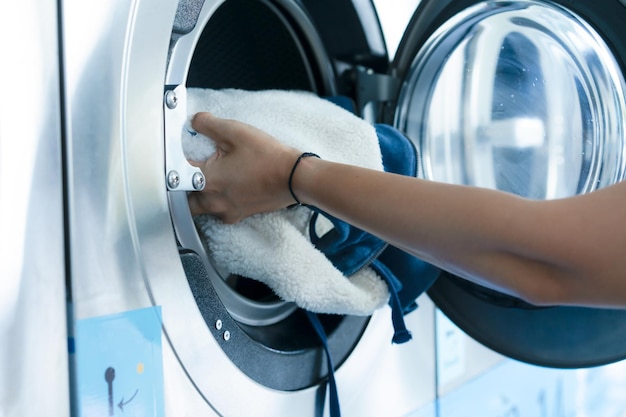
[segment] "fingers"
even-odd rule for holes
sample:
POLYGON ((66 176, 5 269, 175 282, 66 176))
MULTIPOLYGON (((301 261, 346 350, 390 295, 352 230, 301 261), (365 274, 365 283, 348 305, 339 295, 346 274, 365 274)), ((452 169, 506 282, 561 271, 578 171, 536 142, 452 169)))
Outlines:
POLYGON ((187 195, 189 207, 192 216, 200 215, 198 214, 203 214, 203 208, 196 193, 190 193, 187 195))
POLYGON ((192 216, 207 214, 209 214, 226 224, 233 224, 242 220, 245 216, 240 213, 237 209, 229 205, 222 199, 218 196, 213 196, 198 192, 192 192, 187 195, 189 207, 192 216))
POLYGON ((197 131, 203 134, 208 134, 212 127, 216 118, 210 113, 206 112, 198 112, 192 117, 191 124, 192 128, 197 131))
POLYGON ((195 114, 191 121, 192 128, 198 132, 208 137, 214 141, 218 147, 224 148, 228 148, 235 134, 234 130, 235 126, 233 121, 216 117, 207 112, 200 112, 195 114))
POLYGON ((218 148, 227 153, 231 151, 238 143, 245 142, 246 146, 264 146, 268 140, 274 140, 268 134, 246 123, 239 121, 219 118, 207 112, 199 112, 192 117, 191 125, 194 130, 208 137, 214 141, 218 148))
POLYGON ((206 161, 196 161, 191 159, 187 159, 187 162, 191 165, 198 168, 202 168, 206 163, 206 161))
POLYGON ((190 164, 201 168, 206 178, 205 187, 201 192, 191 193, 189 199, 192 214, 211 214, 227 223, 235 222, 255 213, 272 211, 287 206, 292 200, 285 185, 293 162, 299 151, 284 145, 269 134, 249 124, 234 120, 222 119, 204 111, 194 115, 191 121, 192 128, 202 135, 209 137, 216 144, 216 151, 205 161, 190 161, 190 164))

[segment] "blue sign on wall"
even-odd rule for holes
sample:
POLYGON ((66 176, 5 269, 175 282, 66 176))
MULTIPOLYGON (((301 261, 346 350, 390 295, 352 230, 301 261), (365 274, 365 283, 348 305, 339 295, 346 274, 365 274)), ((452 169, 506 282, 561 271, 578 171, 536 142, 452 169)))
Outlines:
POLYGON ((79 320, 76 324, 75 333, 75 362, 77 382, 76 387, 77 396, 75 406, 79 417, 97 416, 102 417, 118 416, 149 417, 164 417, 162 352, 161 343, 161 307, 151 307, 107 316, 79 320))

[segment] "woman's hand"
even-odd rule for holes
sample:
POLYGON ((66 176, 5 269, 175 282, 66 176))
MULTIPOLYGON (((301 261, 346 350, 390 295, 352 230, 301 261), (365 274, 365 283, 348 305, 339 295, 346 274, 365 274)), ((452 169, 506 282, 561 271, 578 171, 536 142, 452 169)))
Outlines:
POLYGON ((202 162, 190 162, 202 170, 207 180, 203 191, 190 193, 188 199, 192 215, 210 214, 215 216, 226 223, 234 223, 256 213, 273 211, 295 203, 288 189, 288 180, 291 169, 300 152, 296 149, 284 145, 268 134, 247 124, 232 120, 218 118, 208 113, 197 113, 192 120, 192 128, 213 140, 217 150, 210 158, 202 162))

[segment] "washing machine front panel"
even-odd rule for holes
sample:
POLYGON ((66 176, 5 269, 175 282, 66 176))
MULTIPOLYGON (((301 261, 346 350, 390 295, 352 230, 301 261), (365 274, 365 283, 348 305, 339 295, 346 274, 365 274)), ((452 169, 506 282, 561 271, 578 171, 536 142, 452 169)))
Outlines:
POLYGON ((0 41, 3 59, 2 66, 4 100, 0 104, 0 414, 9 417, 44 415, 69 415, 69 385, 67 351, 63 194, 63 179, 61 131, 61 115, 57 7, 56 1, 27 1, 0 4, 0 41))
MULTIPOLYGON (((396 55, 393 72, 404 80, 397 103, 394 123, 416 143, 422 158, 423 177, 432 180, 498 189, 535 199, 552 199, 588 192, 622 181, 626 172, 626 111, 624 71, 626 48, 615 15, 624 16, 625 8, 617 2, 606 1, 600 6, 524 0, 511 2, 490 1, 422 2, 411 22, 396 55)), ((468 334, 498 352, 534 364, 562 367, 592 366, 625 358, 626 350, 620 342, 624 335, 624 311, 580 308, 535 308, 519 300, 461 280, 444 272, 429 293, 439 307, 468 334)))
MULTIPOLYGON (((167 329, 180 329, 201 340, 205 327, 195 328, 193 319, 185 316, 185 294, 186 282, 170 220, 164 177, 163 104, 165 68, 176 7, 176 2, 93 2, 67 1, 62 4, 65 63, 66 106, 68 110, 67 150, 68 154, 68 199, 72 295, 78 359, 83 353, 84 340, 80 330, 91 319, 101 320, 141 309, 161 306, 163 328, 163 378, 154 382, 155 387, 167 380, 164 404, 173 413, 188 409, 196 414, 215 415, 208 403, 200 396, 177 359, 177 354, 168 343, 167 329), (174 301, 154 299, 150 285, 161 281, 173 294, 184 293, 174 301), (184 395, 171 397, 179 392, 171 387, 185 387, 184 395)), ((81 395, 88 381, 77 377, 73 401, 80 416, 86 413, 88 404, 81 395)), ((206 355, 219 362, 220 349, 209 344, 206 355)), ((103 345, 112 344, 116 335, 102 332, 99 337, 103 345)), ((77 360, 77 375, 81 375, 90 362, 77 360)), ((226 374, 217 366, 213 366, 214 372, 226 374)), ((104 376, 105 368, 97 372, 104 376)), ((198 313, 192 310, 190 317, 198 313)))
MULTIPOLYGON (((190 252, 182 240, 181 223, 191 224, 184 192, 167 192, 165 124, 169 110, 185 108, 174 106, 163 97, 172 85, 184 85, 201 31, 227 2, 205 1, 189 30, 173 33, 178 5, 171 2, 88 3, 70 0, 62 4, 68 117, 68 194, 72 299, 77 330, 158 306, 162 328, 163 402, 166 414, 247 416, 252 415, 323 415, 326 387, 324 366, 318 366, 316 378, 289 389, 254 374, 243 365, 254 366, 255 358, 244 357, 250 352, 271 351, 271 347, 250 339, 250 331, 244 331, 243 320, 233 316, 218 296, 208 294, 214 310, 203 308, 190 277, 211 273, 212 266, 196 256, 204 250, 201 243, 190 252), (181 55, 190 60, 180 66, 172 65, 181 55), (84 16, 99 16, 95 21, 84 16)), ((343 332, 334 331, 329 340, 345 347, 337 377, 345 414, 365 407, 355 398, 376 385, 368 376, 379 371, 401 385, 415 385, 406 378, 424 381, 423 374, 397 375, 396 371, 385 372, 386 364, 397 356, 390 343, 392 331, 389 311, 383 310, 369 319, 341 320, 349 341, 341 342, 343 332), (375 357, 385 358, 365 367, 364 360, 375 357)), ((299 36, 308 31, 295 1, 257 2, 273 12, 299 36)), ((428 390, 409 397, 398 389, 399 401, 387 407, 392 415, 403 415, 435 398, 433 372, 426 374, 428 390)), ((333 93, 330 64, 318 56, 323 52, 309 49, 305 51, 294 50, 330 75, 309 77, 320 93, 333 93)), ((305 367, 322 362, 319 346, 306 355, 305 367)), ((426 341, 415 348, 426 358, 434 358, 433 345, 426 341)), ((418 324, 432 316, 432 310, 423 309, 418 324)), ((74 395, 78 409, 83 405, 80 388, 74 395)), ((279 381, 282 370, 279 366, 271 371, 279 381)), ((114 338, 102 333, 104 344, 111 344, 114 338)), ((246 324, 263 330, 263 322, 246 324)), ((204 289, 216 290, 207 278, 204 289)), ((78 373, 88 365, 78 360, 78 373)), ((255 359, 259 367, 267 366, 260 357, 255 359)), ((296 351, 284 354, 296 357, 301 353, 296 351)), ((78 330, 77 339, 87 345, 78 330)), ((278 315, 269 319, 283 322, 278 315)), ((298 344, 299 333, 292 338, 298 344)))

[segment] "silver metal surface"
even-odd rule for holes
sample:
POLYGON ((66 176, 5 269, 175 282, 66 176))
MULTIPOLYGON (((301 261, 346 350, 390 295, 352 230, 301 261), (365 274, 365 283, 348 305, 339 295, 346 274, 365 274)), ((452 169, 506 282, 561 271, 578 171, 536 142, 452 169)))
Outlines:
MULTIPOLYGON (((184 193, 168 193, 164 181, 164 85, 181 85, 175 74, 184 78, 185 66, 176 67, 165 76, 171 31, 177 4, 168 0, 119 2, 67 0, 63 6, 68 117, 70 124, 68 139, 69 229, 71 241, 71 272, 75 319, 80 320, 155 305, 162 306, 164 386, 166 415, 239 416, 262 415, 272 416, 317 415, 320 386, 289 392, 269 389, 249 378, 231 362, 207 327, 191 292, 180 261, 170 211, 178 210, 188 216, 184 193), (182 196, 175 210, 168 201, 168 194, 182 196)), ((391 342, 390 311, 384 309, 374 315, 359 344, 336 373, 345 415, 374 416, 375 404, 387 401, 386 397, 376 398, 365 395, 370 388, 393 381, 404 387, 425 387, 409 394, 401 389, 391 391, 398 397, 393 405, 385 407, 390 415, 403 415, 434 399, 433 359, 434 349, 431 337, 416 337, 416 343, 404 349, 406 355, 424 362, 424 372, 407 372, 391 342), (374 383, 376 374, 385 376, 379 384, 374 383)), ((422 308, 414 320, 424 327, 411 327, 418 333, 432 325, 432 309, 422 308)), ((202 10, 204 23, 210 18, 221 2, 206 1, 202 10)), ((183 53, 183 61, 189 58, 197 32, 179 38, 180 46, 189 41, 191 49, 183 53)), ((286 10, 296 10, 297 4, 284 1, 286 10)), ((176 47, 172 52, 172 59, 182 52, 176 47)), ((228 344, 238 343, 232 336, 228 344)))
POLYGON ((178 103, 178 98, 175 90, 168 90, 165 95, 165 102, 166 106, 170 109, 175 109, 178 103))
POLYGON ((180 184, 180 176, 177 171, 173 170, 172 170, 168 172, 167 178, 167 182, 168 188, 172 189, 176 189, 180 184))
POLYGON ((512 2, 483 2, 460 13, 439 28, 417 55, 400 99, 397 123, 417 142, 424 160, 425 177, 435 180, 499 189, 538 199, 557 198, 591 191, 619 181, 625 177, 626 123, 623 116, 626 112, 624 77, 610 50, 594 29, 579 17, 554 3, 521 0, 512 2))
POLYGON ((194 190, 199 191, 203 189, 205 184, 205 179, 204 175, 200 172, 196 172, 192 177, 192 185, 194 189, 194 190))
POLYGON ((0 42, 2 53, 2 99, 0 103, 0 417, 17 417, 50 415, 69 416, 69 389, 67 343, 61 142, 61 119, 57 25, 57 3, 49 0, 25 0, 18 2, 1 2, 0 7, 0 42))
POLYGON ((184 85, 178 85, 173 89, 169 89, 165 92, 164 97, 165 149, 165 169, 168 189, 180 192, 200 190, 204 188, 204 176, 200 169, 191 165, 186 159, 183 152, 182 141, 182 137, 183 127, 187 120, 186 89, 184 85))

